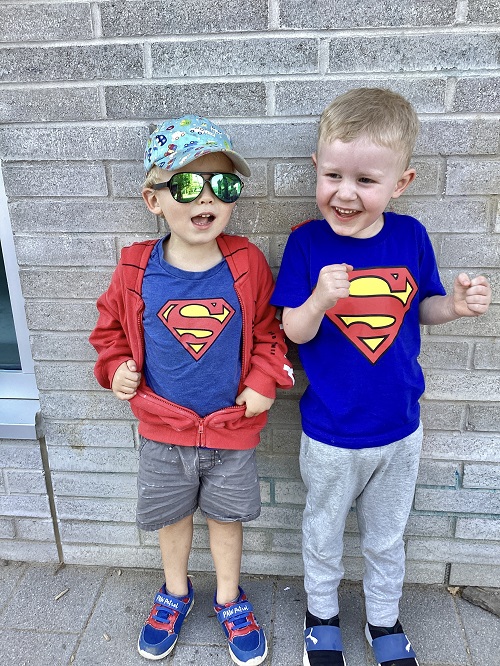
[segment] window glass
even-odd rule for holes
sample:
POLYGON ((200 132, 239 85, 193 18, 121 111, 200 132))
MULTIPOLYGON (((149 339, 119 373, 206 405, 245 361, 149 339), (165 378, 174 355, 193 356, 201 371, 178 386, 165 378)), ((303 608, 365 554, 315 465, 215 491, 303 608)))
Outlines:
POLYGON ((37 438, 37 414, 40 409, 31 353, 29 336, 12 231, 0 164, 0 446, 2 439, 27 439, 32 440, 37 438))
POLYGON ((0 243, 0 370, 21 370, 21 364, 10 300, 3 256, 2 248, 0 243))

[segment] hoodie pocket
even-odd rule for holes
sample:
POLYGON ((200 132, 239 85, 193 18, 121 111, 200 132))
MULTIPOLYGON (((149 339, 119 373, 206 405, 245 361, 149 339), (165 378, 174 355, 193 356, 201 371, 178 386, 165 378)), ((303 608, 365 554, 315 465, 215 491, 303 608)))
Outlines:
POLYGON ((231 407, 230 410, 222 410, 213 414, 206 418, 206 426, 214 429, 223 428, 230 431, 235 431, 241 429, 259 431, 263 428, 267 420, 267 412, 263 412, 257 416, 248 418, 245 415, 246 405, 231 407))

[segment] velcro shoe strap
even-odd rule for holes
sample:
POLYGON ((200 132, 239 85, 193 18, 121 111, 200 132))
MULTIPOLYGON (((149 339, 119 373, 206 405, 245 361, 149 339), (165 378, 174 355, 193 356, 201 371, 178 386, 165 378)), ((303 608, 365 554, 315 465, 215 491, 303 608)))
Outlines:
POLYGON ((217 619, 221 624, 229 620, 229 621, 233 622, 237 619, 242 618, 246 618, 249 613, 253 611, 253 607, 251 603, 247 601, 239 603, 232 604, 231 606, 222 608, 217 614, 217 619))
POLYGON ((181 599, 159 592, 155 598, 154 603, 178 612, 185 615, 187 612, 189 607, 189 603, 184 603, 181 599))
POLYGON ((376 659, 379 664, 392 661, 408 658, 417 659, 410 642, 404 633, 398 633, 389 635, 382 636, 373 640, 372 646, 376 659))
POLYGON ((304 630, 305 643, 307 652, 322 650, 343 652, 341 632, 340 627, 325 625, 318 625, 320 626, 309 627, 304 630))

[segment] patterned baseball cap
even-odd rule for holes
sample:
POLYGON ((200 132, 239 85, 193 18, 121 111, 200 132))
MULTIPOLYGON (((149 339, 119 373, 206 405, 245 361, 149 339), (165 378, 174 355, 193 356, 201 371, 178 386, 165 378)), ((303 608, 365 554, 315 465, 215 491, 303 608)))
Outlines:
POLYGON ((246 161, 237 153, 233 149, 230 137, 225 131, 207 119, 196 115, 185 115, 179 118, 169 119, 163 122, 150 136, 147 142, 144 158, 144 166, 147 173, 155 165, 169 171, 180 169, 194 160, 204 155, 219 152, 225 153, 231 160, 238 171, 245 176, 250 176, 250 168, 246 161))

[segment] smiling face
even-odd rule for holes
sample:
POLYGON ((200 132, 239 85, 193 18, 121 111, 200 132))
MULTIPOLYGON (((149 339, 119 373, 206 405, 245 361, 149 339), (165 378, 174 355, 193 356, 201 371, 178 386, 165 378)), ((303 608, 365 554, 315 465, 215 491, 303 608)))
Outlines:
POLYGON ((389 147, 378 145, 366 138, 361 137, 347 143, 337 139, 329 143, 320 143, 313 159, 317 172, 316 198, 319 209, 334 232, 339 235, 360 238, 368 238, 377 234, 383 228, 383 213, 391 198, 398 198, 415 177, 414 169, 404 170, 401 161, 401 156, 389 147))
MULTIPOLYGON (((174 200, 168 188, 157 190, 149 188, 144 188, 142 195, 149 210, 156 215, 163 215, 169 226, 171 233, 168 244, 171 251, 183 251, 203 248, 208 251, 213 251, 216 247, 216 238, 222 232, 229 222, 235 203, 224 203, 214 195, 209 184, 206 183, 201 193, 194 201, 187 203, 180 203, 174 200)), ((184 172, 221 173, 234 173, 234 166, 230 159, 223 153, 213 153, 203 156, 191 162, 181 169, 173 171, 162 170, 163 181, 169 181, 174 174, 184 172)))

